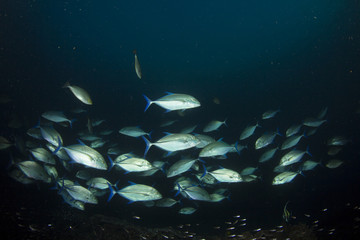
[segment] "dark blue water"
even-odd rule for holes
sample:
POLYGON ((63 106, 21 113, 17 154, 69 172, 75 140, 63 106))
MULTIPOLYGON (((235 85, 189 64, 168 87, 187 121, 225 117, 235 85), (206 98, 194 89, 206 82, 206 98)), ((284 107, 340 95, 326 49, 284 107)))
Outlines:
MULTIPOLYGON (((254 166, 261 153, 254 150, 253 143, 264 132, 278 129, 283 133, 291 124, 300 123, 307 117, 316 116, 323 107, 328 107, 327 122, 315 135, 301 141, 298 148, 310 147, 314 160, 328 161, 326 140, 335 135, 344 135, 351 140, 338 157, 345 162, 339 169, 318 168, 304 177, 299 176, 290 184, 277 187, 270 186, 273 176, 272 168, 277 165, 277 160, 261 168, 262 181, 254 183, 229 185, 232 200, 219 203, 200 203, 198 212, 192 216, 179 216, 176 209, 147 208, 139 205, 128 205, 118 195, 110 204, 103 198, 97 206, 89 206, 84 214, 99 213, 130 219, 134 215, 141 215, 145 226, 175 225, 182 222, 202 223, 204 232, 239 213, 248 219, 248 229, 281 225, 283 205, 288 201, 297 221, 309 223, 320 217, 324 208, 329 208, 327 229, 335 228, 340 220, 356 226, 352 216, 342 210, 348 202, 353 208, 359 201, 359 117, 360 28, 359 1, 206 1, 130 1, 29 1, 19 0, 0 2, 0 92, 13 99, 10 103, 1 105, 1 135, 13 139, 16 134, 27 140, 26 130, 34 126, 43 112, 50 110, 62 110, 70 114, 70 110, 80 106, 89 112, 75 122, 73 130, 60 128, 67 145, 77 142, 75 132, 85 128, 86 118, 106 119, 106 127, 116 131, 111 140, 120 143, 124 150, 142 154, 146 145, 139 139, 129 139, 116 133, 123 126, 139 125, 148 130, 154 130, 153 139, 161 138, 163 130, 158 127, 164 119, 181 119, 180 123, 165 130, 175 132, 190 124, 199 124, 198 133, 209 120, 227 120, 228 126, 211 135, 217 138, 223 137, 226 142, 234 143, 246 126, 261 120, 261 114, 270 109, 281 109, 277 117, 261 123, 262 127, 247 142, 250 148, 239 157, 231 154, 226 167, 240 170, 250 165, 254 166), (185 117, 179 117, 177 113, 164 114, 164 110, 153 105, 144 113, 145 103, 142 93, 153 99, 163 96, 165 91, 190 94, 201 102, 201 108, 185 111, 185 117), (88 90, 94 102, 93 106, 84 106, 62 85, 67 81, 88 90), (136 49, 142 69, 142 80, 137 77, 134 68, 133 49, 136 49), (9 128, 8 123, 15 115, 22 121, 22 128, 9 128), (311 220, 304 216, 304 212, 315 216, 311 220), (220 105, 213 102, 215 97, 219 99, 220 105)), ((23 186, 8 178, 6 168, 10 153, 18 151, 14 148, 1 152, 4 182, 2 189, 8 199, 16 199, 14 209, 29 196, 48 202, 49 212, 56 206, 67 207, 56 193, 48 190, 48 186, 23 186)), ((142 181, 168 191, 172 185, 160 174, 142 181)), ((157 149, 150 149, 150 156, 157 159, 163 152, 157 149)), ((283 139, 275 139, 275 145, 280 145, 283 139)), ((40 202, 32 201, 27 206, 35 206, 40 202)), ((130 180, 139 180, 129 175, 130 180)), ((122 176, 125 185, 127 177, 122 176)), ((167 192, 167 197, 175 193, 167 192)))

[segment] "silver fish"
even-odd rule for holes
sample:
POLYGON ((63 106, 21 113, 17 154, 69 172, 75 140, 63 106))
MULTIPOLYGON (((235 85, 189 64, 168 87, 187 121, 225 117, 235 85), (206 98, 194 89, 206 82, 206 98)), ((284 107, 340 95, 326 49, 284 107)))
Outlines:
POLYGON ((132 184, 128 186, 115 192, 113 188, 110 185, 110 188, 111 192, 108 200, 109 202, 115 193, 116 193, 127 199, 131 202, 142 201, 148 201, 157 200, 162 198, 162 195, 154 188, 150 186, 149 186, 141 184, 130 183, 132 184))
POLYGON ((203 132, 209 132, 217 130, 220 126, 224 125, 227 126, 226 121, 228 119, 226 119, 223 121, 213 120, 211 121, 204 127, 203 132))
POLYGON ((297 125, 293 125, 289 127, 286 131, 286 137, 290 137, 298 133, 300 130, 302 126, 301 124, 295 124, 297 125))
POLYGON ((308 148, 306 151, 302 151, 294 149, 287 153, 281 158, 279 166, 285 166, 293 164, 299 162, 305 154, 312 156, 309 151, 308 148))
POLYGON ((172 165, 170 167, 167 172, 167 178, 173 177, 185 172, 189 170, 198 159, 183 159, 178 161, 172 165))
POLYGON ((302 137, 305 137, 305 133, 302 135, 295 135, 291 136, 286 139, 285 140, 281 146, 281 150, 289 149, 289 148, 293 147, 298 144, 302 137))
POLYGON ((257 122, 256 125, 249 126, 245 128, 241 134, 239 139, 242 140, 243 140, 251 136, 255 132, 256 128, 260 126, 257 122))
POLYGON ((299 173, 297 172, 283 172, 279 174, 273 179, 272 185, 279 185, 287 183, 292 181, 299 173))
POLYGON ((134 53, 135 63, 135 71, 139 79, 143 78, 142 77, 142 74, 140 64, 138 59, 136 50, 134 50, 133 53, 134 53))
POLYGON ((274 156, 276 152, 279 148, 277 147, 270 149, 263 153, 260 157, 259 162, 261 163, 265 162, 269 160, 274 156))
POLYGON ((145 99, 147 102, 147 104, 144 111, 148 109, 150 105, 154 103, 159 106, 165 109, 169 112, 169 111, 178 110, 184 110, 193 108, 200 107, 200 103, 197 99, 192 96, 186 94, 170 93, 168 91, 167 95, 164 96, 158 99, 153 101, 144 95, 143 95, 145 99))
POLYGON ((119 134, 120 133, 124 135, 134 137, 138 137, 146 135, 150 136, 151 132, 147 133, 140 128, 141 127, 135 126, 136 127, 128 126, 130 127, 125 127, 119 130, 119 134))
POLYGON ((70 85, 70 83, 68 82, 66 82, 63 87, 64 88, 69 88, 70 90, 74 95, 77 98, 82 102, 85 104, 90 105, 92 105, 93 104, 89 94, 83 89, 79 87, 74 85, 70 85))
POLYGON ((242 182, 243 180, 239 173, 233 170, 224 168, 223 168, 212 171, 208 173, 210 174, 220 182, 226 182, 231 183, 238 182, 242 182))
POLYGON ((38 163, 34 161, 21 161, 23 162, 19 162, 17 165, 20 169, 27 177, 32 179, 44 181, 44 182, 49 183, 51 182, 51 178, 44 169, 43 166, 38 163))
POLYGON ((200 151, 199 156, 200 157, 210 157, 226 155, 227 153, 233 149, 233 147, 226 143, 222 141, 218 141, 209 144, 200 151))
POLYGON ((268 133, 265 133, 260 137, 256 140, 255 145, 255 149, 258 149, 263 148, 272 143, 277 135, 282 135, 278 132, 272 132, 268 133))
POLYGON ((267 111, 262 114, 262 118, 263 120, 266 119, 273 118, 279 111, 280 113, 280 109, 276 110, 271 110, 267 111))
POLYGON ((151 146, 156 146, 166 151, 171 152, 188 149, 194 147, 201 142, 195 136, 188 134, 184 134, 178 133, 180 134, 169 134, 163 137, 156 142, 152 143, 147 139, 144 136, 143 138, 146 144, 146 148, 144 156, 145 155, 146 155, 151 146))
POLYGON ((303 125, 305 126, 312 127, 318 127, 327 121, 328 120, 323 120, 315 118, 307 118, 303 121, 303 125))

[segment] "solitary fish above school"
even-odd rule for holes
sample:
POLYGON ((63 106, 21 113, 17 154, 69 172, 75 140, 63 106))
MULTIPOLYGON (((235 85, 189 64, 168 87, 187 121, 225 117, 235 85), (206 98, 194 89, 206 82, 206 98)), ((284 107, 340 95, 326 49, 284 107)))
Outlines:
POLYGON ((216 120, 211 121, 204 127, 203 132, 209 132, 217 130, 220 126, 225 125, 226 125, 226 118, 224 121, 220 121, 216 120))
POLYGON ((70 90, 74 95, 77 98, 82 102, 85 104, 90 105, 92 105, 92 101, 89 94, 83 89, 79 87, 74 85, 70 85, 70 83, 68 82, 66 82, 63 87, 64 88, 69 88, 70 90))
POLYGON ((244 129, 240 136, 240 140, 243 140, 249 137, 254 133, 256 128, 261 125, 258 124, 258 123, 255 125, 249 126, 244 129))
POLYGON ((147 139, 144 136, 143 138, 146 144, 146 145, 145 156, 152 145, 156 146, 166 151, 171 152, 188 149, 194 147, 201 142, 195 136, 188 134, 183 134, 179 133, 181 134, 169 134, 160 139, 156 142, 152 143, 147 139))
POLYGON ((170 93, 168 91, 167 95, 164 96, 158 99, 153 101, 148 98, 147 96, 143 95, 145 99, 147 102, 144 112, 148 109, 150 105, 154 103, 159 106, 167 110, 167 112, 177 110, 184 110, 198 107, 201 105, 199 101, 195 98, 192 96, 186 94, 170 93))
POLYGON ((142 74, 140 64, 137 56, 137 52, 135 49, 133 52, 135 60, 135 70, 138 77, 140 79, 142 78, 142 74))

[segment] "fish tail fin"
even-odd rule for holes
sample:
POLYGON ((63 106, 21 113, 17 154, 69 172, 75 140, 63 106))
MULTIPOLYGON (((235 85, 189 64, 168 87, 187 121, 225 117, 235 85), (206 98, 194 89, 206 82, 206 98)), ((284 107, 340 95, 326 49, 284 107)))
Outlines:
POLYGON ((241 153, 238 148, 238 141, 236 141, 235 144, 235 149, 240 156, 241 153))
POLYGON ((309 151, 309 146, 307 146, 306 150, 306 154, 307 154, 312 157, 312 155, 309 151))
POLYGON ((137 50, 135 48, 133 51, 133 54, 137 54, 137 50))
POLYGON ((66 88, 70 86, 70 84, 68 80, 62 87, 62 88, 66 88))
POLYGON ((75 118, 69 121, 70 128, 72 128, 74 122, 78 120, 75 118))
POLYGON ((61 141, 59 137, 60 136, 57 137, 58 143, 58 147, 54 150, 52 154, 54 154, 55 155, 62 147, 61 141))
POLYGON ((280 133, 279 128, 277 128, 276 133, 277 135, 282 136, 284 135, 280 133))
POLYGON ((108 172, 113 168, 114 164, 114 163, 110 156, 108 154, 107 156, 110 163, 110 165, 108 171, 108 172))
POLYGON ((146 147, 144 154, 144 159, 147 154, 149 150, 152 145, 152 144, 148 139, 143 136, 142 135, 142 139, 145 141, 146 147))
POLYGON ((36 124, 33 128, 40 128, 40 116, 36 124))
POLYGON ((151 141, 151 136, 153 132, 153 130, 152 130, 148 133, 147 134, 147 135, 151 141))
POLYGON ((110 190, 110 192, 107 202, 111 202, 110 201, 113 197, 115 194, 116 193, 114 189, 111 185, 110 183, 107 183, 110 190))
POLYGON ((223 122, 223 123, 227 128, 228 126, 226 122, 228 119, 226 118, 223 122))
POLYGON ((146 107, 145 108, 144 112, 146 112, 146 111, 153 102, 145 95, 143 93, 143 96, 145 99, 147 103, 146 107))
POLYGON ((202 178, 208 173, 206 168, 205 164, 202 164, 203 166, 204 171, 202 176, 200 177, 202 178))

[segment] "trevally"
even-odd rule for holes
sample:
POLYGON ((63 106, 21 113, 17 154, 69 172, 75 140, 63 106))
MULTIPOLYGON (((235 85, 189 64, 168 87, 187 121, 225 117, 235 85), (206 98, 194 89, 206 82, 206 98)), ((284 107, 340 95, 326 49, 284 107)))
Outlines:
POLYGON ((141 127, 135 126, 127 126, 129 127, 125 127, 119 130, 119 134, 120 133, 124 135, 134 137, 138 137, 142 136, 147 135, 150 137, 151 132, 147 133, 140 128, 141 127))
POLYGON ((283 144, 282 144, 280 149, 283 150, 288 149, 292 147, 293 147, 298 144, 298 143, 302 137, 305 137, 305 133, 302 135, 294 135, 289 137, 284 140, 283 144))
MULTIPOLYGON (((115 164, 123 169, 127 172, 141 172, 149 170, 153 168, 150 162, 142 158, 127 156, 127 158, 119 162, 116 162, 115 164)), ((111 169, 114 164, 109 156, 108 157, 109 161, 110 159, 111 165, 110 167, 111 169)))
POLYGON ((102 170, 107 170, 107 165, 104 158, 103 158, 101 154, 92 148, 83 144, 75 144, 77 145, 73 145, 65 147, 59 146, 59 149, 64 149, 72 160, 77 163, 90 167, 102 170))
POLYGON ((158 99, 153 101, 144 95, 143 95, 147 102, 147 104, 144 111, 148 109, 150 105, 154 103, 159 106, 167 110, 167 111, 180 110, 184 110, 198 107, 201 105, 199 101, 195 98, 192 96, 186 94, 170 93, 168 91, 167 95, 164 96, 158 99))
POLYGON ((73 199, 86 203, 97 204, 98 202, 96 198, 93 194, 92 192, 91 192, 87 189, 79 185, 66 185, 62 187, 70 194, 73 199))
POLYGON ((279 174, 273 179, 272 185, 279 185, 287 183, 292 181, 299 173, 297 172, 283 172, 279 174))
POLYGON ((226 122, 226 118, 224 121, 213 120, 211 121, 204 127, 203 132, 209 132, 217 130, 217 129, 221 127, 220 126, 224 125, 227 126, 226 122))
POLYGON ((235 182, 241 182, 243 181, 241 176, 240 175, 240 174, 233 170, 224 168, 222 168, 209 172, 210 176, 211 175, 217 180, 220 182, 234 183, 235 182))
POLYGON ((267 111, 262 114, 262 118, 263 120, 266 119, 273 118, 279 111, 280 113, 280 109, 276 110, 271 110, 267 111))
POLYGON ((115 191, 109 184, 109 187, 111 191, 108 201, 110 201, 114 194, 116 193, 125 198, 131 201, 130 202, 143 201, 148 201, 157 200, 162 198, 162 195, 154 188, 150 186, 149 186, 141 184, 130 183, 132 184, 117 191, 115 191))
POLYGON ((246 127, 241 134, 239 139, 242 140, 243 140, 251 136, 255 132, 256 128, 260 126, 257 122, 255 125, 249 126, 246 127))
POLYGON ((318 127, 327 121, 328 120, 324 120, 315 118, 307 118, 303 121, 303 125, 305 126, 312 127, 318 127))
POLYGON ((263 153, 260 157, 259 162, 261 163, 265 162, 269 160, 274 156, 276 152, 279 148, 277 147, 270 149, 263 153))
POLYGON ((183 159, 176 162, 172 165, 170 167, 167 171, 167 178, 173 177, 183 173, 189 170, 198 159, 183 159))
POLYGON ((136 50, 134 50, 133 53, 134 53, 135 63, 135 71, 139 79, 143 78, 142 77, 142 74, 140 64, 138 59, 136 50))
POLYGON ((305 154, 311 155, 307 147, 307 150, 305 151, 298 150, 294 149, 287 153, 281 158, 279 166, 285 166, 293 164, 299 162, 305 154))
POLYGON ((293 125, 289 127, 286 131, 286 137, 290 137, 298 133, 300 130, 302 126, 301 124, 295 124, 297 125, 293 125))
POLYGON ((209 144, 200 151, 199 156, 200 157, 210 157, 226 155, 229 151, 233 149, 234 147, 220 140, 221 141, 214 142, 209 144))
POLYGON ((188 134, 174 133, 176 134, 169 134, 163 137, 157 141, 153 143, 152 143, 147 139, 143 136, 142 136, 146 144, 146 147, 144 155, 146 155, 151 146, 156 146, 166 151, 171 152, 188 149, 194 147, 201 142, 195 136, 188 134))
POLYGON ((62 111, 47 111, 42 114, 42 117, 48 120, 56 123, 67 122, 68 122, 71 127, 74 120, 71 120, 66 117, 62 111))
POLYGON ((51 182, 51 178, 44 169, 43 166, 38 163, 34 161, 23 161, 18 163, 17 164, 17 165, 20 169, 27 177, 32 179, 44 181, 44 182, 49 183, 51 182))
POLYGON ((61 145, 63 142, 62 138, 58 131, 57 131, 52 127, 46 127, 48 126, 41 127, 40 125, 40 131, 43 138, 44 139, 49 143, 56 147, 60 146, 59 145, 59 140, 61 145))
POLYGON ((53 156, 50 152, 43 148, 39 147, 39 148, 30 149, 29 151, 30 151, 34 158, 42 162, 50 164, 55 165, 55 160, 53 156))
POLYGON ((92 101, 89 94, 83 89, 79 87, 74 85, 70 85, 70 83, 68 82, 66 82, 63 87, 64 88, 69 88, 70 90, 74 95, 77 98, 82 102, 85 104, 90 105, 92 105, 92 101))
POLYGON ((278 135, 282 136, 281 135, 278 131, 276 132, 264 133, 263 135, 256 140, 255 145, 255 149, 258 149, 263 148, 272 143, 274 140, 277 134, 278 135))
POLYGON ((203 148, 209 144, 215 142, 216 142, 216 140, 210 136, 205 135, 201 134, 195 134, 196 138, 200 140, 199 144, 194 147, 199 148, 203 148))

